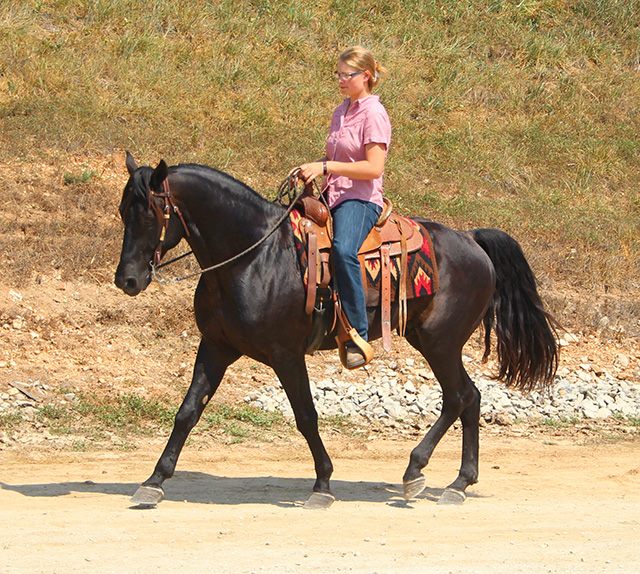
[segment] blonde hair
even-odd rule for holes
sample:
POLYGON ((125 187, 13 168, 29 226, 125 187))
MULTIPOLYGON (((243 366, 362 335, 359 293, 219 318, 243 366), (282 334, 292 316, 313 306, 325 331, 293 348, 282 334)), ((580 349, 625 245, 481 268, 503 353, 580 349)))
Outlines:
POLYGON ((346 65, 359 71, 367 71, 371 74, 368 82, 368 86, 370 91, 380 83, 382 77, 386 75, 387 71, 380 63, 376 61, 371 51, 361 46, 352 46, 341 53, 338 60, 346 65))

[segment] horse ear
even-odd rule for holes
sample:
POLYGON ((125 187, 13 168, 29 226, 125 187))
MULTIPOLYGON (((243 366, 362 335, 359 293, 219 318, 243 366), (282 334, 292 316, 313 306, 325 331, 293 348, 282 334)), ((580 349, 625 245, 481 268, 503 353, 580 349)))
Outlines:
POLYGON ((164 160, 160 160, 151 177, 150 182, 150 188, 156 190, 160 190, 163 182, 166 178, 168 174, 168 166, 164 160))
POLYGON ((138 166, 134 158, 131 153, 127 150, 126 153, 126 166, 129 173, 131 176, 137 170, 138 166))

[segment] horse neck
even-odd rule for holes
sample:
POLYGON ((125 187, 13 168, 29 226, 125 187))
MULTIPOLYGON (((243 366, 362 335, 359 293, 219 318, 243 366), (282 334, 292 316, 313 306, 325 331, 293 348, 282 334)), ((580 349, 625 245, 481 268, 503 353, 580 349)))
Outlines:
POLYGON ((181 210, 191 236, 186 238, 201 266, 209 266, 231 257, 251 246, 265 235, 283 214, 282 208, 267 201, 245 185, 229 176, 213 169, 196 166, 177 167, 170 175, 169 182, 177 204, 181 210))

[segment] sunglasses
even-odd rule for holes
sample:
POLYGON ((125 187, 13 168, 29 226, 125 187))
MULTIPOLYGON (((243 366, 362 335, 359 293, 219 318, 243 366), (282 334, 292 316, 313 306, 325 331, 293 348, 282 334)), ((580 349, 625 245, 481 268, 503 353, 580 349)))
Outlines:
POLYGON ((339 80, 348 80, 354 77, 363 73, 363 71, 347 72, 340 72, 336 71, 335 73, 334 71, 334 77, 339 80))

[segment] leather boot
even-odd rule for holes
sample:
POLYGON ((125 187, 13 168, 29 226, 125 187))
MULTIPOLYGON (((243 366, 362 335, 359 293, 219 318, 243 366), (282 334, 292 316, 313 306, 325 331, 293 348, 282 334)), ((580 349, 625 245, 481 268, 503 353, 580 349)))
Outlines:
POLYGON ((359 367, 365 364, 366 359, 362 351, 355 344, 351 342, 347 342, 345 346, 346 356, 346 364, 345 366, 349 369, 354 369, 359 367))

